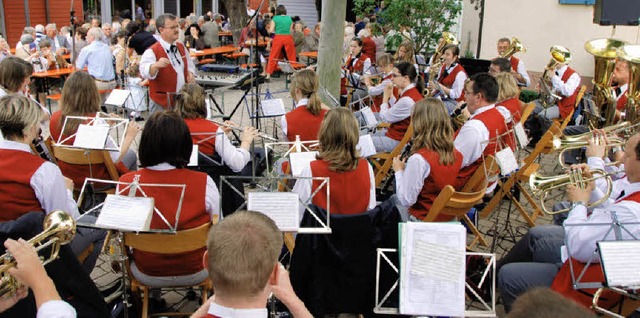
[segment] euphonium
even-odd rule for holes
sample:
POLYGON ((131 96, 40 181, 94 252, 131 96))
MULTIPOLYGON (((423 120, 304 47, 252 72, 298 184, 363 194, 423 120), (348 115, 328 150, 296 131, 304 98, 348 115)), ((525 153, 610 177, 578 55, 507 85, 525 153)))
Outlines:
MULTIPOLYGON (((429 70, 429 80, 437 80, 438 74, 442 65, 442 56, 444 53, 444 48, 446 45, 453 44, 458 45, 459 42, 454 35, 449 32, 444 31, 442 35, 437 47, 431 59, 431 64, 429 70)), ((430 96, 433 94, 431 93, 428 95, 430 96)))
MULTIPOLYGON (((72 217, 59 209, 48 214, 45 218, 43 224, 44 231, 35 236, 27 242, 35 247, 38 253, 45 248, 50 247, 49 257, 42 260, 44 266, 57 258, 61 246, 70 242, 73 238, 76 232, 76 224, 72 217)), ((9 274, 8 269, 16 267, 16 261, 8 252, 1 256, 2 262, 0 265, 0 297, 8 293, 14 294, 19 286, 19 284, 15 278, 9 274)))
POLYGON ((640 90, 638 86, 640 85, 640 45, 626 45, 620 48, 619 47, 617 54, 619 58, 628 62, 629 66, 630 79, 628 85, 627 93, 628 101, 626 106, 624 119, 633 123, 638 123, 638 114, 640 103, 640 90))
POLYGON ((518 38, 514 37, 512 37, 509 48, 499 56, 502 58, 506 58, 509 59, 512 55, 518 52, 526 52, 526 49, 522 44, 518 38))
POLYGON ((588 183, 602 177, 607 181, 608 189, 606 194, 599 200, 587 205, 589 207, 600 205, 608 199, 611 194, 612 188, 612 181, 610 175, 603 170, 599 169, 592 169, 591 172, 594 176, 587 178, 584 177, 581 170, 571 170, 566 174, 546 177, 541 176, 537 173, 533 173, 530 177, 529 182, 530 187, 534 195, 540 197, 540 201, 543 211, 548 214, 557 214, 567 212, 571 210, 570 208, 557 211, 548 211, 545 205, 545 200, 551 190, 565 187, 570 184, 573 184, 583 189, 587 187, 588 183))
POLYGON ((609 126, 615 122, 616 104, 611 83, 613 70, 615 66, 615 59, 617 56, 617 49, 628 43, 614 39, 597 39, 586 42, 584 46, 586 51, 594 56, 595 62, 595 66, 593 82, 594 86, 594 101, 598 113, 589 116, 589 122, 591 126, 599 128, 609 126))
POLYGON ((557 65, 563 63, 569 63, 572 59, 570 51, 566 48, 558 45, 555 45, 550 48, 551 58, 549 62, 546 66, 540 81, 541 81, 540 86, 541 86, 540 97, 542 104, 545 108, 549 106, 554 105, 559 98, 561 97, 553 93, 553 87, 550 79, 557 65))

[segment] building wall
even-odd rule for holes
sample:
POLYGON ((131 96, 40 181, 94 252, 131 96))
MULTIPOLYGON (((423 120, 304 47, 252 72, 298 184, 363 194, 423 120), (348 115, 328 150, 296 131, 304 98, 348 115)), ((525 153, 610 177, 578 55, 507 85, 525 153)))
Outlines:
MULTIPOLYGON (((56 23, 59 30, 62 26, 70 25, 70 16, 71 0, 49 0, 49 22, 46 18, 45 2, 41 1, 29 0, 29 11, 30 25, 33 26, 40 24, 45 25, 49 23, 56 23)), ((23 30, 27 23, 25 15, 25 8, 23 0, 3 0, 4 10, 4 15, 1 19, 5 25, 6 34, 6 38, 11 47, 15 47, 15 45, 19 40, 23 30)), ((75 15, 78 19, 82 19, 83 8, 82 1, 74 1, 75 15)))
MULTIPOLYGON (((541 72, 550 59, 549 48, 554 45, 561 45, 566 47, 572 52, 573 60, 570 65, 584 76, 593 76, 594 61, 592 56, 584 50, 584 43, 588 40, 611 37, 613 27, 606 27, 593 24, 593 5, 561 5, 558 0, 485 0, 484 25, 482 31, 482 44, 480 58, 489 59, 496 57, 496 42, 498 38, 515 36, 519 38, 526 48, 528 52, 516 54, 526 63, 528 70, 541 72)), ((638 27, 618 26, 614 37, 635 44, 639 31, 638 27)), ((462 44, 466 43, 465 36, 470 33, 473 37, 473 29, 478 27, 478 22, 466 11, 463 23, 463 35, 462 44)), ((465 0, 465 5, 469 5, 469 0, 465 0)))

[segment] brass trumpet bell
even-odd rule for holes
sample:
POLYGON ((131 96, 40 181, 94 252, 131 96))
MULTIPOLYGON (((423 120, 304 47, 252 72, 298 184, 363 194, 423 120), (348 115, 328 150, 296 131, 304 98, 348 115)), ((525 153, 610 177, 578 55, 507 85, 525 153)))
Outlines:
POLYGON ((572 59, 571 53, 570 52, 566 47, 558 45, 555 45, 550 48, 550 51, 552 59, 556 61, 556 63, 569 63, 572 59))
POLYGON ((504 58, 509 58, 514 54, 520 52, 526 52, 526 49, 519 39, 515 37, 513 37, 510 42, 509 48, 499 57, 504 58))

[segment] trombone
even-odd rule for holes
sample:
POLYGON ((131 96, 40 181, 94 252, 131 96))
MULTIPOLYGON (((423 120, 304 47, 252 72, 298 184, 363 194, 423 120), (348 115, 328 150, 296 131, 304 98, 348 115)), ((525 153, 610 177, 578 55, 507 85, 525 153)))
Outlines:
POLYGON ((567 212, 571 210, 571 208, 564 209, 557 211, 548 211, 545 205, 545 201, 551 190, 565 187, 570 184, 573 184, 580 188, 585 189, 590 182, 603 177, 607 183, 607 191, 602 198, 595 202, 587 204, 587 207, 593 207, 602 204, 608 199, 611 194, 613 185, 611 177, 612 174, 607 173, 603 170, 599 169, 591 169, 591 172, 594 176, 587 178, 583 175, 582 170, 577 169, 573 169, 565 174, 545 177, 536 172, 530 176, 529 183, 534 195, 540 198, 541 207, 544 212, 551 215, 567 212))

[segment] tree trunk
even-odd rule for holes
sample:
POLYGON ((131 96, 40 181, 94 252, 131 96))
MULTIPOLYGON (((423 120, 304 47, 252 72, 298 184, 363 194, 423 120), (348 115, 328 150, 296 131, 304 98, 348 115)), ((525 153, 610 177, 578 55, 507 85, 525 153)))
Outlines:
MULTIPOLYGON (((347 0, 323 0, 322 7, 322 28, 319 46, 318 59, 318 63, 317 67, 320 81, 320 86, 328 90, 330 94, 339 99, 340 93, 340 76, 342 61, 342 48, 344 40, 344 24, 346 13, 346 6, 347 0)), ((330 101, 322 100, 325 104, 330 105, 330 101)))
POLYGON ((230 23, 230 31, 232 32, 234 45, 237 47, 240 36, 242 30, 247 22, 249 18, 247 15, 246 6, 245 0, 222 0, 228 12, 230 23))

